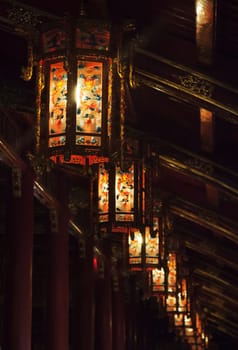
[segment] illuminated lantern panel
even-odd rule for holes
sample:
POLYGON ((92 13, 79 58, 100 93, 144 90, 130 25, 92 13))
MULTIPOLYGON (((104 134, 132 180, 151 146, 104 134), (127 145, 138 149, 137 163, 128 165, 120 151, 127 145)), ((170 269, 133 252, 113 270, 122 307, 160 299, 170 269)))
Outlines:
POLYGON ((166 299, 166 308, 167 312, 176 312, 177 308, 177 299, 175 294, 169 294, 166 299))
POLYGON ((180 283, 180 292, 178 294, 178 312, 183 313, 184 313, 188 312, 190 308, 189 307, 189 303, 187 295, 187 282, 185 278, 183 278, 180 283))
POLYGON ((109 173, 107 169, 105 169, 104 164, 99 164, 98 183, 98 208, 99 222, 108 222, 109 220, 109 173))
POLYGON ((150 282, 149 282, 151 287, 152 295, 156 296, 156 297, 161 303, 161 305, 165 306, 166 285, 165 282, 165 271, 163 267, 159 268, 154 268, 150 271, 149 272, 149 276, 150 282))
POLYGON ((134 270, 141 270, 142 266, 142 254, 143 238, 142 233, 139 231, 131 231, 129 235, 128 235, 129 255, 129 264, 131 269, 134 270))
POLYGON ((146 227, 145 230, 145 251, 146 255, 145 259, 146 269, 151 268, 155 266, 158 266, 159 262, 159 233, 158 229, 154 230, 154 234, 152 235, 150 231, 150 227, 146 227))
POLYGON ((186 315, 184 315, 184 336, 187 342, 193 343, 194 341, 194 334, 193 321, 191 317, 186 315))
POLYGON ((152 292, 155 293, 165 293, 165 272, 163 267, 159 268, 161 269, 157 268, 152 269, 151 274, 152 272, 152 292))
POLYGON ((167 263, 168 270, 167 281, 167 291, 166 304, 166 308, 168 312, 176 312, 177 310, 177 272, 176 257, 176 253, 170 253, 168 254, 167 263))
POLYGON ((193 322, 191 317, 187 315, 184 315, 184 322, 185 328, 192 328, 193 326, 193 322))
POLYGON ((168 293, 176 293, 177 289, 177 274, 176 257, 176 253, 169 253, 168 256, 168 293))
POLYGON ((115 202, 116 222, 133 222, 134 218, 134 198, 135 194, 134 177, 134 165, 133 163, 127 171, 122 171, 118 166, 116 167, 115 186, 115 202))
POLYGON ((104 161, 102 157, 108 157, 113 142, 112 127, 112 90, 114 81, 117 77, 112 68, 114 57, 110 57, 111 29, 111 24, 87 20, 80 20, 73 24, 65 20, 56 22, 50 30, 48 24, 46 30, 42 34, 42 52, 38 58, 37 85, 37 147, 40 152, 45 152, 48 148, 48 153, 51 159, 58 163, 71 163, 85 165, 97 164, 104 161), (44 90, 45 83, 47 88, 44 90))
POLYGON ((183 325, 183 321, 184 315, 181 313, 177 314, 174 314, 174 325, 177 327, 182 327, 183 325))
MULTIPOLYGON (((77 82, 75 94, 76 104, 75 131, 75 144, 81 146, 86 146, 101 147, 102 142, 101 138, 102 130, 102 81, 103 63, 99 62, 85 61, 81 60, 77 62, 77 82)), ((50 67, 49 100, 49 147, 66 146, 66 131, 67 109, 67 99, 68 93, 67 88, 68 74, 64 67, 64 61, 51 63, 50 67)))
POLYGON ((61 61, 50 65, 50 83, 49 106, 49 147, 65 146, 66 140, 66 119, 67 97, 67 82, 68 78, 66 70, 64 68, 64 63, 61 61))
POLYGON ((76 99, 76 144, 91 146, 101 146, 102 118, 102 74, 103 66, 102 62, 94 62, 81 60, 77 62, 77 76, 76 99))

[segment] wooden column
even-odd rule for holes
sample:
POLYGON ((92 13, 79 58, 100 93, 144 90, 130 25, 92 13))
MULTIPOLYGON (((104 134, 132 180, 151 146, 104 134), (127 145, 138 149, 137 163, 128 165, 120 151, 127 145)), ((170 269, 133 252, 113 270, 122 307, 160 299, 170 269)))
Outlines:
POLYGON ((78 239, 78 257, 76 261, 76 265, 74 268, 73 296, 72 317, 72 339, 73 349, 84 350, 94 350, 94 337, 95 315, 94 288, 94 280, 93 257, 93 237, 90 235, 78 239))
POLYGON ((95 349, 100 350, 112 350, 112 299, 111 276, 111 256, 110 243, 108 238, 103 238, 102 240, 104 259, 104 272, 102 276, 97 279, 95 287, 95 300, 96 304, 95 315, 95 349))
MULTIPOLYGON (((95 219, 93 215, 95 202, 94 199, 94 187, 95 183, 93 178, 85 177, 80 179, 79 183, 77 185, 77 189, 80 190, 81 195, 84 199, 83 204, 79 209, 77 213, 77 220, 80 220, 80 229, 83 231, 75 233, 75 239, 77 240, 75 257, 73 263, 73 275, 71 279, 72 291, 72 302, 71 335, 72 349, 85 350, 94 350, 95 332, 95 282, 94 259, 94 221, 95 219)), ((75 198, 77 204, 78 198, 75 198)))
POLYGON ((12 175, 12 186, 7 210, 8 220, 7 234, 9 239, 9 260, 7 279, 6 308, 5 337, 5 345, 4 349, 9 350, 31 350, 32 302, 32 266, 33 244, 33 174, 30 168, 23 171, 19 169, 14 169, 12 175))
POLYGON ((121 277, 119 264, 116 262, 114 265, 112 280, 112 338, 113 350, 126 350, 126 344, 125 313, 125 297, 123 291, 123 275, 121 277))
POLYGON ((48 275, 48 293, 47 316, 47 349, 52 350, 67 350, 69 347, 69 276, 68 268, 69 270, 68 261, 68 218, 67 213, 62 208, 51 212, 51 232, 49 236, 49 252, 48 275))
POLYGON ((126 349, 129 350, 136 350, 137 348, 137 328, 136 315, 137 311, 136 302, 135 281, 135 280, 134 276, 129 276, 128 284, 129 292, 129 297, 126 306, 126 349))

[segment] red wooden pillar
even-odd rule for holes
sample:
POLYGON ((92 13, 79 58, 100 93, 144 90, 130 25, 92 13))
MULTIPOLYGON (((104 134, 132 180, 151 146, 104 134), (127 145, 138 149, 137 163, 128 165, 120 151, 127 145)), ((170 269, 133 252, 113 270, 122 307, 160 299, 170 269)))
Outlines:
POLYGON ((137 297, 136 282, 136 277, 131 275, 128 282, 129 283, 128 288, 129 286, 129 297, 127 302, 126 315, 126 349, 129 350, 135 350, 140 349, 138 340, 140 335, 138 332, 138 305, 137 301, 138 295, 137 297))
POLYGON ((95 349, 100 350, 112 350, 112 297, 111 274, 111 251, 110 242, 108 238, 103 238, 104 267, 104 272, 101 277, 96 280, 95 289, 95 301, 96 305, 95 312, 95 349))
POLYGON ((114 282, 112 286, 112 338, 113 350, 125 350, 126 348, 126 340, 125 338, 126 336, 125 331, 126 333, 125 324, 125 298, 122 291, 122 282, 118 275, 114 276, 114 282), (118 285, 117 282, 117 277, 118 279, 118 285))
POLYGON ((32 347, 31 343, 32 317, 32 266, 33 244, 33 174, 30 168, 23 171, 15 168, 14 173, 12 187, 13 193, 10 193, 7 213, 8 213, 7 233, 9 240, 9 267, 7 279, 6 307, 5 350, 30 350, 32 347))
POLYGON ((67 350, 69 347, 69 289, 68 242, 68 215, 63 209, 59 209, 51 213, 51 224, 52 228, 49 237, 49 252, 48 275, 48 294, 47 317, 47 349, 52 350, 67 350))
POLYGON ((95 316, 94 286, 93 250, 93 237, 89 235, 85 237, 79 238, 78 242, 79 246, 78 255, 79 255, 74 268, 73 298, 72 319, 72 348, 80 350, 94 350, 94 338, 95 316))
POLYGON ((132 305, 129 303, 127 304, 126 321, 126 349, 129 350, 136 350, 136 325, 135 314, 134 305, 132 305))
POLYGON ((87 205, 80 209, 80 225, 82 232, 75 235, 77 242, 77 247, 73 262, 73 273, 71 281, 72 289, 72 296, 71 339, 72 349, 85 350, 94 350, 95 330, 95 283, 94 260, 94 247, 93 224, 94 220, 93 216, 94 196, 94 183, 93 179, 85 178, 80 180, 80 185, 87 194, 85 197, 87 205))

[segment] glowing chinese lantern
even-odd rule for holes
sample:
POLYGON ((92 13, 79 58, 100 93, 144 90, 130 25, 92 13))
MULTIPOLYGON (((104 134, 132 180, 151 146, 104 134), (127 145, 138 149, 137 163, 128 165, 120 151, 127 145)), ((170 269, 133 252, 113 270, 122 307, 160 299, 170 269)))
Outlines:
POLYGON ((177 256, 175 252, 172 252, 168 254, 167 261, 167 289, 166 304, 166 308, 168 312, 176 312, 177 310, 177 300, 178 296, 177 283, 177 256))
POLYGON ((148 196, 150 199, 150 194, 149 178, 145 169, 143 161, 143 153, 142 155, 142 159, 139 159, 140 146, 137 140, 130 140, 130 147, 134 150, 129 153, 125 153, 123 163, 118 160, 107 163, 99 163, 98 166, 98 223, 102 225, 110 224, 111 228, 123 226, 126 227, 141 228, 145 227, 146 219, 149 215, 147 214, 150 210, 148 196))
POLYGON ((41 45, 37 53, 38 64, 37 69, 37 128, 36 143, 37 151, 46 154, 54 161, 59 163, 64 162, 84 165, 98 163, 99 159, 104 162, 110 148, 112 116, 112 83, 115 78, 113 71, 113 57, 111 27, 110 23, 99 21, 92 21, 82 18, 75 20, 64 18, 56 23, 51 23, 41 29, 41 45))
POLYGON ((159 218, 154 216, 153 221, 153 226, 152 228, 148 226, 145 227, 145 266, 146 270, 156 268, 159 266, 160 260, 160 235, 161 231, 159 223, 159 218))

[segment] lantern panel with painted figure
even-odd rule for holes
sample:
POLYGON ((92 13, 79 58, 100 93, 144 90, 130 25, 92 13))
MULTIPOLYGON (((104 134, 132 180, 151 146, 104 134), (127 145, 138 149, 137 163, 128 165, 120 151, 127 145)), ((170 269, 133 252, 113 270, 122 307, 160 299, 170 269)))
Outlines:
POLYGON ((178 312, 181 313, 186 313, 190 311, 190 303, 188 297, 187 286, 187 282, 186 278, 182 278, 182 279, 179 284, 180 284, 180 290, 178 293, 178 312))
POLYGON ((115 218, 117 222, 133 222, 134 218, 134 198, 135 194, 134 175, 134 162, 130 166, 127 171, 122 171, 120 167, 116 165, 115 182, 115 210, 116 216, 115 218))
POLYGON ((49 147, 53 147, 64 146, 66 143, 66 120, 67 98, 67 82, 68 78, 67 73, 64 67, 64 64, 61 60, 60 62, 56 62, 50 65, 50 72, 49 95, 49 147))
POLYGON ((154 220, 153 234, 151 231, 150 227, 145 227, 145 263, 146 269, 152 268, 159 265, 159 230, 158 225, 157 227, 158 222, 154 220))
POLYGON ((152 275, 152 293, 165 293, 165 271, 163 267, 159 268, 156 268, 152 269, 151 273, 152 275))
POLYGON ((105 167, 103 163, 99 164, 98 181, 98 212, 99 222, 101 223, 110 221, 109 220, 109 172, 105 167))
POLYGON ((176 314, 178 313, 174 314, 174 323, 175 327, 182 327, 184 323, 184 315, 181 313, 176 314))
POLYGON ((177 291, 177 268, 176 253, 169 253, 168 256, 168 293, 176 293, 177 291))
POLYGON ((175 294, 169 294, 166 299, 166 309, 168 313, 173 312, 173 313, 177 311, 177 298, 175 294))
POLYGON ((91 146, 101 146, 102 120, 102 80, 103 66, 102 62, 96 62, 79 60, 77 64, 77 76, 76 99, 76 144, 91 146))
POLYGON ((137 270, 142 268, 142 253, 143 241, 143 237, 142 233, 138 230, 134 230, 136 231, 131 231, 128 236, 129 257, 129 264, 131 269, 137 270))

